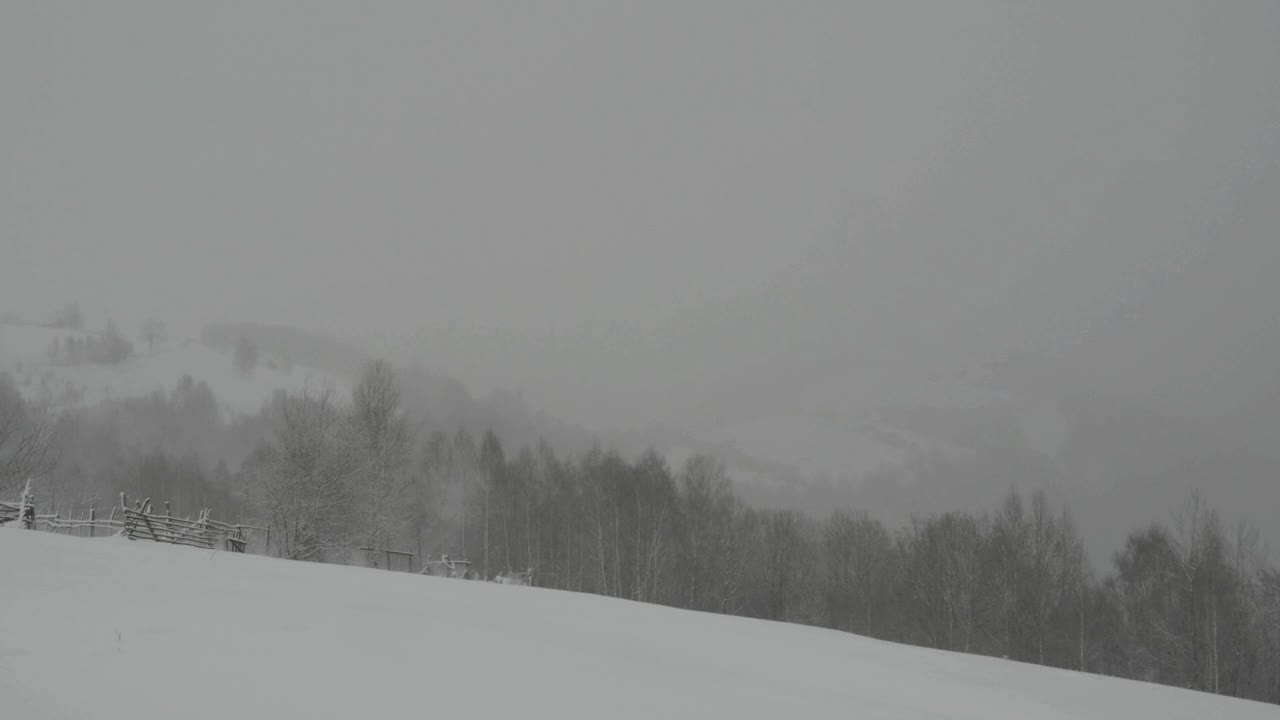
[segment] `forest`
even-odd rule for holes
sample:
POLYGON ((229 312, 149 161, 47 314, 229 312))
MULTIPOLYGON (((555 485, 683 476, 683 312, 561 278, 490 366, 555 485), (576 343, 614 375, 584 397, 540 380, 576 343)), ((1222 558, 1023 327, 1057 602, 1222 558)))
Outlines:
POLYGON ((186 378, 170 391, 62 413, 22 398, 8 378, 0 375, 0 495, 7 496, 30 474, 42 508, 66 513, 111 505, 119 492, 170 502, 178 515, 211 508, 215 518, 255 523, 271 529, 269 554, 301 561, 370 564, 364 546, 412 552, 419 561, 445 554, 469 560, 480 577, 529 570, 538 586, 711 612, 820 626, 892 641, 1131 678, 1270 702, 1280 702, 1280 576, 1248 527, 1222 521, 1205 498, 1193 494, 1171 521, 1134 529, 1106 567, 1092 568, 1069 508, 1053 507, 1043 492, 1012 488, 1003 502, 984 513, 936 512, 893 527, 856 508, 834 508, 822 516, 784 509, 752 507, 744 501, 720 461, 698 454, 677 468, 653 450, 631 458, 605 447, 566 455, 545 442, 507 449, 494 432, 445 427, 407 413, 396 371, 383 361, 370 362, 348 398, 321 386, 295 394, 277 393, 256 416, 223 417, 208 385, 186 378))

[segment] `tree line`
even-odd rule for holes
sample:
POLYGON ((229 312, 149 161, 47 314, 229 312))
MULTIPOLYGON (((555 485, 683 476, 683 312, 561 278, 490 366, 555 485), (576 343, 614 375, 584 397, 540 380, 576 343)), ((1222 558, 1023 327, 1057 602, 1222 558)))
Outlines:
POLYGON ((106 365, 118 365, 129 359, 134 353, 133 343, 125 338, 113 323, 108 322, 106 329, 101 335, 68 335, 64 338, 55 338, 45 351, 50 364, 77 365, 91 364, 106 365))
POLYGON ((509 454, 494 433, 433 432, 418 441, 401 406, 394 373, 380 361, 370 366, 346 403, 327 390, 276 398, 272 436, 245 462, 244 485, 273 528, 280 554, 299 560, 350 561, 352 547, 405 549, 423 558, 444 553, 469 559, 482 577, 532 568, 537 585, 699 610, 823 626, 883 639, 1137 679, 1280 703, 1280 574, 1267 564, 1253 533, 1242 527, 1230 532, 1200 498, 1193 496, 1172 525, 1158 523, 1131 533, 1106 574, 1092 571, 1070 512, 1053 509, 1042 491, 1025 498, 1014 489, 997 509, 981 514, 953 512, 917 517, 903 527, 889 528, 865 512, 838 510, 821 519, 793 511, 751 508, 739 499, 722 464, 697 455, 675 470, 655 451, 630 460, 603 448, 564 458, 544 443, 509 454))
POLYGON ((1156 682, 1280 703, 1280 574, 1267 563, 1251 530, 1227 527, 1203 501, 1193 496, 1176 519, 1133 531, 1103 571, 1092 569, 1069 511, 1053 508, 1043 493, 1011 493, 987 513, 937 512, 892 528, 866 512, 840 508, 824 515, 752 507, 741 499, 721 462, 697 455, 675 469, 655 451, 631 458, 603 448, 565 456, 544 442, 509 451, 492 431, 428 429, 405 412, 395 372, 383 362, 369 365, 348 398, 322 387, 295 394, 278 393, 258 416, 223 419, 208 386, 185 378, 172 390, 55 418, 22 401, 9 381, 0 379, 0 487, 32 472, 42 475, 41 506, 75 509, 95 500, 105 507, 119 490, 172 502, 175 515, 213 506, 216 517, 269 524, 272 553, 297 560, 366 563, 362 546, 412 551, 419 561, 444 554, 468 559, 481 577, 532 569, 535 585, 705 611, 822 626, 882 639, 1156 682), (245 458, 233 473, 226 458, 245 458))

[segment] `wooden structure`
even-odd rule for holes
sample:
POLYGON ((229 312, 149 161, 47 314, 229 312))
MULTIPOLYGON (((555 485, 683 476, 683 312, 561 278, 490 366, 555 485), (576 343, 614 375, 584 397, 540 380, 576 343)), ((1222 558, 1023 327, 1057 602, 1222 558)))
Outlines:
POLYGON ((453 560, 446 553, 438 560, 427 560, 419 574, 438 576, 469 579, 472 574, 470 567, 471 563, 465 560, 453 560))
POLYGON ((534 577, 534 570, 530 568, 523 572, 506 571, 496 576, 493 581, 502 584, 532 586, 534 577))
POLYGON ((371 567, 380 567, 377 558, 381 557, 385 560, 385 564, 380 566, 393 571, 396 564, 402 564, 405 572, 412 572, 414 553, 383 548, 361 547, 360 550, 365 552, 368 563, 371 567), (396 563, 397 559, 404 562, 396 563))
POLYGON ((6 503, 0 502, 0 526, 9 522, 19 522, 23 528, 31 529, 35 527, 36 520, 34 499, 31 493, 31 480, 28 479, 18 503, 6 503))
POLYGON ((21 517, 21 506, 17 503, 0 502, 0 525, 16 521, 21 517))
POLYGON ((60 514, 37 514, 29 480, 18 503, 0 502, 0 525, 12 522, 18 522, 26 529, 38 529, 92 537, 99 534, 110 535, 123 529, 123 522, 116 519, 114 508, 109 519, 97 518, 95 507, 90 507, 86 517, 82 514, 80 518, 62 518, 60 514))
POLYGON ((86 515, 82 514, 79 518, 62 518, 60 514, 35 516, 35 528, 46 530, 57 533, 64 532, 69 535, 87 537, 108 536, 120 533, 124 528, 124 522, 116 517, 118 508, 113 508, 111 514, 106 518, 98 517, 95 507, 90 507, 86 515))
MULTIPOLYGON (((111 509, 109 517, 101 518, 93 506, 76 518, 64 518, 59 514, 37 514, 29 479, 18 502, 0 502, 0 525, 15 523, 26 529, 43 530, 87 537, 121 535, 133 540, 148 540, 208 549, 220 547, 233 552, 245 553, 253 530, 264 535, 269 545, 269 529, 242 524, 231 524, 213 520, 209 509, 202 509, 196 519, 173 517, 168 501, 163 515, 154 513, 149 499, 137 502, 130 508, 125 492, 120 494, 120 505, 111 509)), ((407 567, 412 565, 412 554, 408 555, 407 567)))
POLYGON ((212 520, 209 509, 202 510, 196 520, 173 517, 166 502, 165 515, 153 514, 150 499, 135 502, 134 507, 129 507, 125 493, 120 494, 123 519, 122 533, 131 540, 145 540, 210 549, 222 544, 229 551, 244 552, 248 539, 248 531, 262 529, 238 524, 234 525, 212 520))

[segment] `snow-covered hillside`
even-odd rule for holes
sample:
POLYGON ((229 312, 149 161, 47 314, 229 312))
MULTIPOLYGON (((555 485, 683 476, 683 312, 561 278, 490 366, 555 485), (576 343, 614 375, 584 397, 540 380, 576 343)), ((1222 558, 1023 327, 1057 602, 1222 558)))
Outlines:
POLYGON ((690 718, 1009 718, 1276 718, 1277 708, 1187 691, 874 641, 834 631, 704 614, 572 593, 286 561, 106 538, 91 540, 0 527, 0 716, 22 720, 54 718, 271 718, 275 720, 367 717, 690 718))
POLYGON ((241 374, 235 370, 230 353, 211 348, 191 339, 178 339, 156 343, 153 349, 135 339, 135 355, 118 366, 84 364, 73 365, 51 362, 47 351, 54 340, 63 341, 70 336, 85 338, 89 333, 26 325, 0 323, 0 370, 13 376, 23 395, 37 397, 46 392, 56 403, 91 404, 104 399, 142 396, 157 390, 170 391, 185 374, 208 384, 225 412, 256 413, 278 388, 296 392, 307 385, 329 384, 342 393, 349 391, 349 382, 337 376, 300 365, 285 366, 268 357, 263 357, 251 374, 241 374))
POLYGON ((940 440, 915 436, 905 431, 878 423, 871 419, 849 420, 825 416, 796 414, 763 417, 731 423, 703 436, 705 440, 749 449, 754 456, 795 468, 807 476, 826 475, 851 479, 860 478, 862 474, 885 467, 900 467, 913 458, 930 452, 964 453, 965 449, 952 446, 940 440))

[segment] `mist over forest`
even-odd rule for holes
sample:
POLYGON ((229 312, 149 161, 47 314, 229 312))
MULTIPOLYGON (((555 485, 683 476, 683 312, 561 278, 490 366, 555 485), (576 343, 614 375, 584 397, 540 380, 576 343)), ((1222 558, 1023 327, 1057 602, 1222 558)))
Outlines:
MULTIPOLYGON (((1274 701, 1280 640, 1270 619, 1280 601, 1280 583, 1260 526, 1222 515, 1213 501, 1231 496, 1171 477, 1158 487, 1136 472, 1125 484, 1071 476, 1073 453, 1091 450, 1089 467, 1124 473, 1135 454, 1108 442, 1111 424, 1134 418, 1120 411, 1069 418, 1059 453, 1036 452, 1011 429, 990 421, 970 428, 916 408, 886 414, 886 422, 926 435, 954 427, 946 448, 923 454, 897 468, 880 468, 848 486, 773 467, 746 454, 669 433, 598 435, 534 412, 512 392, 474 398, 462 383, 419 368, 401 369, 340 341, 288 327, 222 323, 205 325, 199 340, 174 338, 158 320, 144 322, 136 344, 111 323, 101 333, 85 329, 82 311, 73 302, 42 327, 8 321, 0 338, 49 343, 0 374, 0 444, 4 493, 14 494, 32 477, 35 502, 71 519, 136 498, 164 501, 166 512, 189 517, 203 512, 270 530, 263 551, 293 560, 377 566, 393 561, 370 548, 470 561, 468 573, 480 578, 537 577, 537 585, 700 610, 817 625, 924 646, 990 655, 1274 701), (184 373, 172 386, 122 398, 93 385, 95 368, 160 377, 171 354, 199 352, 203 368, 222 362, 211 383, 184 373), (214 386, 233 391, 264 376, 290 380, 251 409, 220 401, 214 386), (1184 491, 1177 511, 1153 522, 1139 521, 1153 493, 1184 491), (1123 535, 1106 555, 1081 527, 1080 516, 1123 535), (1106 500, 1072 509, 1071 499, 1106 500), (1094 427, 1101 437, 1070 438, 1094 427)), ((1211 441, 1177 425, 1178 452, 1153 455, 1163 462, 1212 462, 1211 441)))

